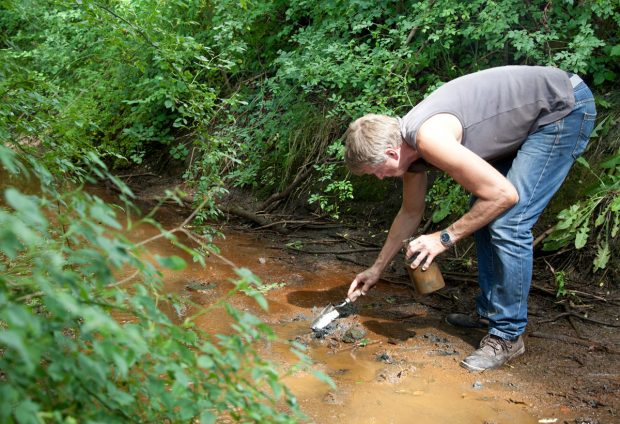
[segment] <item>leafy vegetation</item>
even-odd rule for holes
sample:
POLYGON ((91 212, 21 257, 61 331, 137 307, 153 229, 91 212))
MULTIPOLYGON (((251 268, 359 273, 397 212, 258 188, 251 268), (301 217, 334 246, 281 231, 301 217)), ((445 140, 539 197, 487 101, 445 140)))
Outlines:
MULTIPOLYGON (((109 205, 77 186, 65 186, 56 191, 52 176, 35 162, 25 163, 11 150, 0 146, 0 159, 8 174, 5 178, 16 184, 3 190, 5 205, 0 212, 0 421, 26 423, 92 421, 117 422, 187 422, 193 420, 208 423, 224 417, 246 422, 297 422, 302 416, 294 397, 279 381, 280 371, 256 352, 256 344, 263 340, 276 340, 273 331, 251 314, 234 309, 223 299, 205 309, 196 307, 193 314, 178 325, 162 312, 166 305, 178 307, 177 299, 162 292, 160 266, 179 271, 186 266, 185 260, 178 256, 156 257, 155 263, 143 259, 147 241, 131 242, 123 234, 137 225, 158 225, 150 219, 134 220, 129 190, 109 174, 105 166, 93 155, 87 158, 96 176, 111 178, 124 193, 126 222, 117 219, 120 206, 109 205), (194 324, 196 317, 224 307, 234 322, 230 334, 207 334, 194 324), (41 179, 41 191, 19 187, 28 177, 41 179)), ((252 296, 265 308, 267 303, 261 293, 266 287, 248 270, 239 269, 234 293, 240 290, 252 296)), ((197 249, 180 243, 173 230, 162 231, 158 238, 166 238, 183 250, 195 261, 203 264, 206 244, 197 249)), ((300 346, 292 346, 302 361, 298 366, 309 363, 300 346)))
MULTIPOLYGON (((241 187, 265 198, 311 170, 314 177, 295 189, 319 213, 342 218, 349 210, 361 179, 350 177, 342 166, 342 134, 349 121, 368 112, 402 115, 440 84, 463 74, 504 64, 552 65, 581 74, 597 92, 597 104, 610 110, 597 129, 596 144, 581 162, 586 184, 593 184, 574 205, 562 204, 558 223, 544 245, 548 249, 592 246, 594 270, 608 269, 617 248, 619 159, 616 126, 619 107, 606 93, 616 90, 620 71, 620 9, 617 0, 577 1, 334 0, 302 1, 269 0, 67 1, 3 0, 0 18, 0 134, 2 167, 4 203, 0 211, 0 420, 21 421, 187 421, 194 418, 209 422, 229 408, 232 420, 282 422, 296 418, 298 409, 289 393, 278 382, 274 369, 254 354, 252 343, 273 333, 252 317, 229 308, 239 332, 218 338, 202 333, 189 322, 174 326, 158 306, 174 301, 159 292, 156 266, 140 259, 140 247, 123 237, 123 227, 111 206, 80 190, 87 178, 109 179, 122 193, 124 212, 133 216, 130 191, 106 170, 141 165, 162 173, 171 163, 180 164, 201 208, 193 218, 204 224, 218 216, 217 201, 231 187, 241 187), (20 185, 28 172, 39 178, 41 191, 30 192, 20 185), (125 269, 137 270, 130 290, 116 276, 125 269), (247 365, 261 385, 252 385, 240 370, 247 365), (133 317, 125 325, 113 318, 118 312, 133 317), (281 406, 288 404, 293 414, 285 415, 281 406), (59 189, 59 181, 72 183, 59 189)), ((447 178, 438 178, 427 196, 434 224, 464 210, 467 196, 447 178)), ((264 300, 260 292, 271 288, 243 272, 238 287, 264 300)), ((181 258, 160 258, 158 266, 182 267, 181 258)), ((183 245, 189 256, 200 262, 203 252, 183 245)), ((381 182, 374 182, 379 198, 391 195, 381 182)))
POLYGON ((620 228, 620 149, 617 154, 599 165, 604 172, 598 174, 594 173, 585 159, 579 158, 578 163, 590 170, 597 179, 597 183, 587 191, 587 197, 559 213, 556 228, 545 241, 545 249, 554 251, 573 242, 576 249, 580 249, 587 245, 591 233, 595 233, 596 256, 593 262, 595 272, 606 267, 611 257, 611 239, 616 237, 620 228))

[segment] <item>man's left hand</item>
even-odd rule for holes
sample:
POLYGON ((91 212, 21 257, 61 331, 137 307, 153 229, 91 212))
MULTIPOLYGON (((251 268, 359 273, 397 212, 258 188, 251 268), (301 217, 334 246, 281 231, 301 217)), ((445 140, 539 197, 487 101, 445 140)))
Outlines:
POLYGON ((414 269, 421 265, 423 271, 429 267, 436 256, 444 252, 447 248, 440 242, 440 232, 421 236, 409 242, 406 250, 405 255, 408 260, 413 257, 414 259, 410 266, 414 269))

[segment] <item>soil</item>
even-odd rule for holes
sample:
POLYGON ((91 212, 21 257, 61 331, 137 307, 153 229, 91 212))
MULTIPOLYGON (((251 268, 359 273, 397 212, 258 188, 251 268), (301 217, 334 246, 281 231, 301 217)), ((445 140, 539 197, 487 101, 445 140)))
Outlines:
MULTIPOLYGON (((459 367, 459 362, 476 347, 484 331, 455 329, 444 322, 445 315, 452 312, 471 313, 477 291, 475 261, 472 257, 473 240, 465 240, 438 260, 447 286, 431 295, 420 296, 412 288, 399 255, 375 289, 354 304, 349 314, 336 320, 325 334, 319 336, 309 330, 310 323, 323 306, 343 301, 353 277, 372 263, 386 235, 386 216, 375 216, 372 223, 366 210, 364 220, 339 223, 298 210, 267 217, 273 221, 295 221, 304 223, 285 225, 287 235, 232 215, 217 224, 227 237, 216 244, 222 248, 222 254, 240 266, 247 266, 273 288, 265 292, 271 307, 267 314, 239 299, 238 306, 256 311, 281 337, 305 344, 318 369, 333 378, 337 385, 335 390, 302 374, 286 378, 312 422, 397 423, 401 422, 458 423, 620 423, 620 292, 617 280, 567 275, 566 295, 557 297, 553 269, 576 260, 572 252, 536 257, 534 280, 529 299, 529 324, 525 337, 526 353, 498 370, 473 375, 459 367)), ((198 303, 208 303, 214 296, 213 282, 223 281, 232 274, 214 266, 172 279, 170 285, 179 291, 185 290, 198 303)), ((132 184, 146 206, 177 181, 172 178, 139 177, 140 184, 132 184)), ((188 204, 165 209, 160 219, 177 225, 188 212, 188 204)), ((255 204, 244 193, 233 193, 225 202, 251 210, 255 204)), ((285 350, 269 347, 266 354, 285 365, 292 359, 285 350)), ((211 331, 220 331, 226 320, 212 320, 202 324, 211 331)))

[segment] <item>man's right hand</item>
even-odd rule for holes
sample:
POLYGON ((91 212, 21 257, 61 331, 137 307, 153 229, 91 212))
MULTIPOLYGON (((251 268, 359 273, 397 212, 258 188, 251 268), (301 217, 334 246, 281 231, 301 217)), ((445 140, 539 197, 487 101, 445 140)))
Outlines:
POLYGON ((353 302, 357 300, 361 296, 365 295, 377 282, 379 280, 380 272, 378 272, 372 268, 370 268, 362 272, 357 275, 351 284, 348 293, 348 298, 353 302))

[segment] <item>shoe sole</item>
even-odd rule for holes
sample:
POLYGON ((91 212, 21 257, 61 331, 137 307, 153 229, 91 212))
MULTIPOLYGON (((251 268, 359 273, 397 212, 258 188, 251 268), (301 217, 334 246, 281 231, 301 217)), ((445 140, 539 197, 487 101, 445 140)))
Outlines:
POLYGON ((473 366, 467 363, 463 360, 460 363, 461 366, 471 372, 482 372, 486 370, 494 369, 499 368, 506 363, 522 355, 525 351, 525 346, 524 346, 520 349, 503 363, 495 367, 483 368, 473 366))

